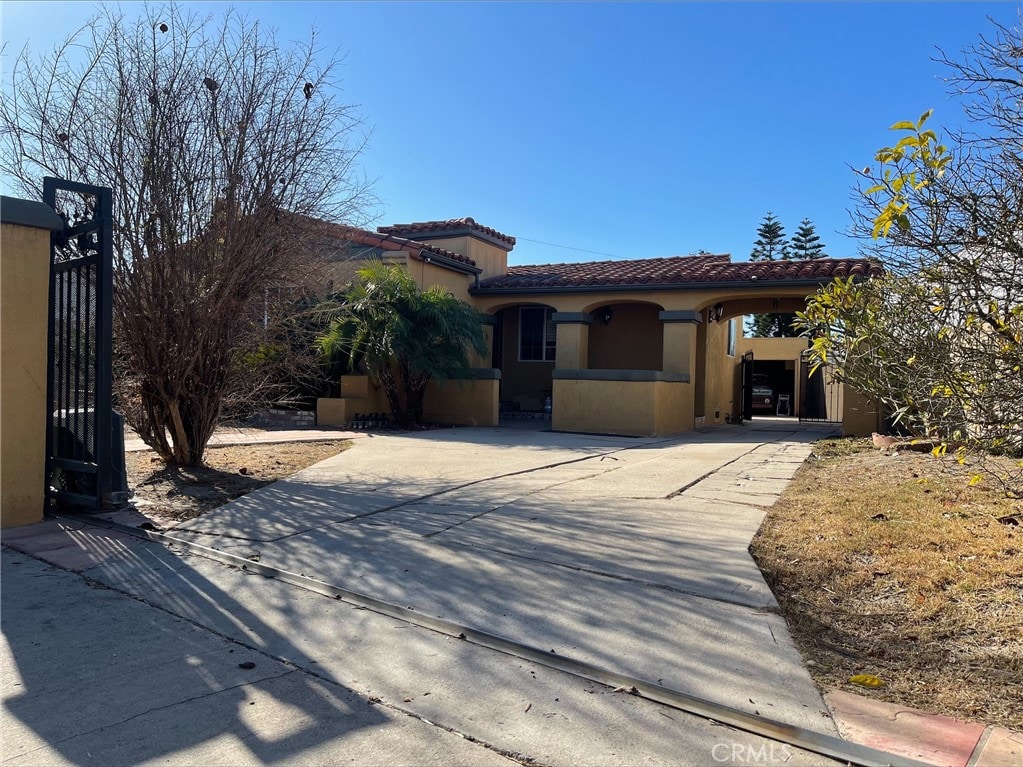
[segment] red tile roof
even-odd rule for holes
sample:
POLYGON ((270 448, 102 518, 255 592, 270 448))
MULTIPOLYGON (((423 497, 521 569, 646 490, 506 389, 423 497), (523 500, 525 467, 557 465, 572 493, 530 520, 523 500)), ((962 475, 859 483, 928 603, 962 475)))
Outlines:
POLYGON ((368 247, 373 247, 388 251, 406 250, 416 259, 421 260, 431 253, 476 268, 476 262, 471 258, 437 246, 389 234, 383 234, 330 222, 319 221, 313 224, 314 230, 327 235, 368 247))
POLYGON ((515 238, 488 227, 478 224, 471 216, 462 218, 439 221, 418 222, 407 224, 400 224, 378 227, 377 231, 385 234, 404 235, 413 236, 433 232, 451 230, 462 230, 467 229, 472 232, 481 233, 513 246, 517 243, 515 238))
POLYGON ((732 263, 728 255, 700 255, 615 261, 519 266, 509 266, 507 275, 482 280, 478 291, 499 290, 669 286, 711 283, 755 283, 785 281, 823 281, 846 276, 880 276, 883 272, 879 263, 859 258, 747 262, 732 263))

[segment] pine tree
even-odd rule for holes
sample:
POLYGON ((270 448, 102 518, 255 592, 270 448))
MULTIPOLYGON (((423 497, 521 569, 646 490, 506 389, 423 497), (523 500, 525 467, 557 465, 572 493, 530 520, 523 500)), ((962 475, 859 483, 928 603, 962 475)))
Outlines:
POLYGON ((789 244, 785 237, 784 228, 770 210, 765 216, 763 221, 757 230, 758 238, 755 242, 750 257, 750 261, 766 261, 789 260, 789 244))
MULTIPOLYGON (((788 244, 784 259, 801 260, 828 257, 813 224, 808 218, 804 218, 788 244)), ((781 313, 769 315, 755 315, 750 323, 755 337, 795 337, 800 334, 791 326, 796 316, 791 313, 781 313)))
POLYGON ((820 242, 820 237, 816 234, 815 227, 808 218, 804 218, 792 238, 790 244, 791 257, 796 260, 826 258, 825 246, 820 242))
MULTIPOLYGON (((770 210, 765 216, 757 231, 758 236, 750 255, 750 261, 767 261, 790 260, 789 244, 785 237, 784 227, 770 210)), ((787 328, 779 328, 778 315, 770 314, 757 314, 750 317, 748 329, 752 337, 768 337, 784 335, 787 328)))

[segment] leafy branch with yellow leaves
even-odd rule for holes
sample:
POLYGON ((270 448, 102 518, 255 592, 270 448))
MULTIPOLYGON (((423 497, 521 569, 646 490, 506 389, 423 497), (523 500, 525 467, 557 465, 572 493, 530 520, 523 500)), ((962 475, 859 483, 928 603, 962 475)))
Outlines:
MULTIPOLYGON (((914 121, 897 121, 890 129, 901 134, 897 142, 875 152, 876 168, 863 168, 856 193, 855 228, 863 243, 860 251, 884 264, 886 276, 865 281, 839 280, 821 289, 798 316, 798 323, 812 339, 811 355, 817 364, 831 363, 840 379, 877 402, 897 430, 937 444, 936 454, 951 452, 962 461, 996 453, 1023 458, 1023 112, 1023 61, 1015 54, 1023 48, 1019 28, 998 27, 997 34, 964 51, 963 60, 942 59, 953 75, 949 79, 973 125, 970 133, 952 133, 946 143, 929 124, 931 109, 914 121), (1008 68, 1020 76, 1015 78, 1002 75, 1008 68)), ((1008 492, 1023 493, 1023 463, 1017 472, 998 475, 1008 492)))

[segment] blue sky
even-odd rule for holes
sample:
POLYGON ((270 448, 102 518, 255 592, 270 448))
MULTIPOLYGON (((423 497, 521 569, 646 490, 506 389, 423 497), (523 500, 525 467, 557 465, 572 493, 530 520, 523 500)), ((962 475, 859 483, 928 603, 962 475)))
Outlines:
MULTIPOLYGON (((466 216, 519 238, 511 263, 596 260, 606 257, 633 258, 685 254, 701 249, 747 258, 763 214, 772 209, 791 235, 802 218, 811 218, 832 256, 855 256, 857 243, 845 237, 854 167, 869 165, 875 149, 891 141, 886 126, 934 107, 936 124, 955 125, 961 120, 958 104, 946 93, 942 67, 931 60, 938 46, 953 54, 991 29, 987 15, 1007 24, 1019 23, 1020 3, 404 3, 234 3, 237 9, 278 28, 282 40, 300 40, 316 25, 325 47, 346 50, 343 99, 358 105, 371 135, 361 165, 380 199, 374 225, 466 216)), ((2 7, 3 68, 27 42, 33 51, 46 51, 90 14, 89 3, 4 2, 2 7)), ((227 4, 195 3, 215 13, 227 4)))

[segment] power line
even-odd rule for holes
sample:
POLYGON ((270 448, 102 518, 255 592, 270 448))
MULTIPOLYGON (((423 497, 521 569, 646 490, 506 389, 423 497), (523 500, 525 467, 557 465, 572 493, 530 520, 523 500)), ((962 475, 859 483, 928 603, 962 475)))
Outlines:
POLYGON ((515 240, 519 240, 554 247, 613 258, 618 259, 625 259, 626 257, 619 255, 596 251, 553 243, 517 236, 515 240))

